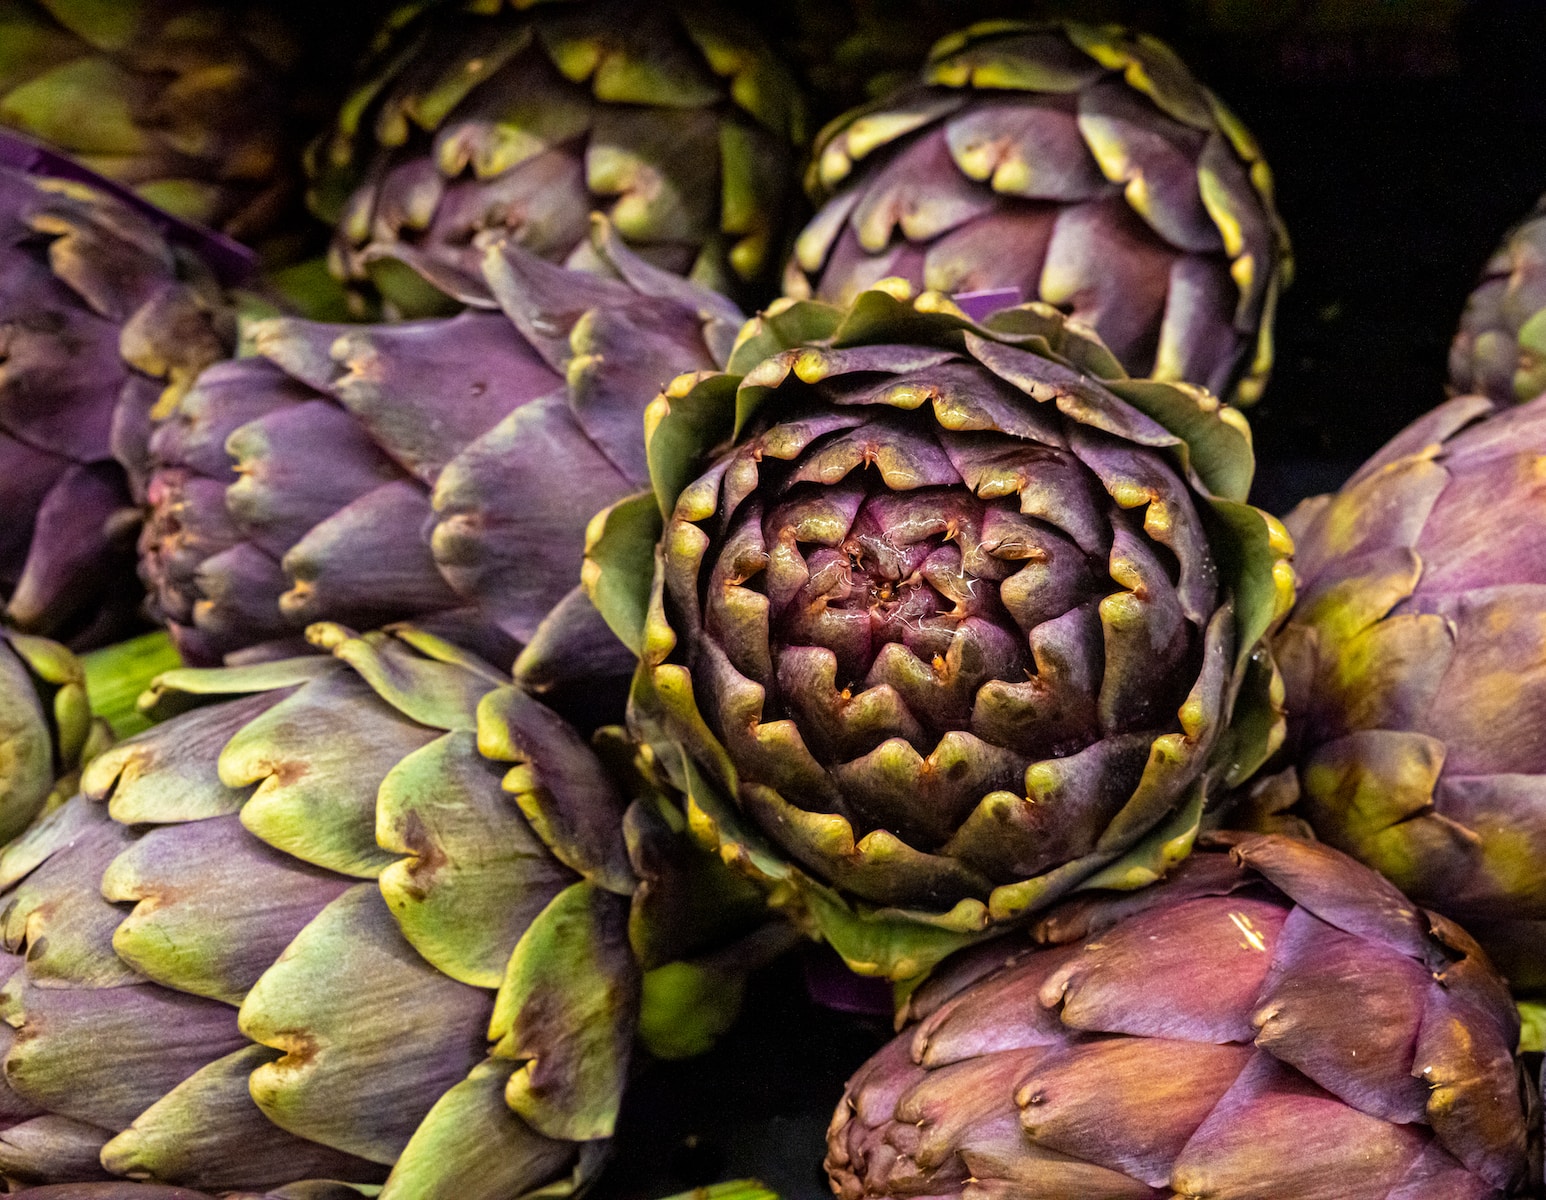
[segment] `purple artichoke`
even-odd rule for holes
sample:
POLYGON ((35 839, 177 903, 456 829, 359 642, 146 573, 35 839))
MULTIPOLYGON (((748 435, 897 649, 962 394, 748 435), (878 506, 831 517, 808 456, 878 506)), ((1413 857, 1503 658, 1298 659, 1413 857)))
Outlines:
POLYGON ((152 410, 174 403, 203 367, 227 355, 235 328, 215 280, 191 255, 169 243, 151 222, 107 194, 82 184, 45 179, 0 166, 0 512, 0 592, 13 625, 85 645, 110 640, 133 621, 142 595, 133 578, 135 503, 143 496, 145 447, 152 410))
POLYGON ((627 244, 658 266, 744 300, 766 300, 796 219, 795 161, 805 140, 803 102, 791 76, 742 13, 719 5, 635 0, 495 1, 489 4, 427 6, 414 20, 393 20, 382 33, 366 81, 343 107, 336 130, 313 150, 313 208, 337 228, 331 258, 336 273, 351 281, 374 280, 395 312, 416 314, 436 304, 401 259, 422 270, 476 276, 488 242, 509 237, 545 258, 575 266, 592 265, 586 220, 593 209, 606 212, 627 244))
POLYGON ((1131 895, 1097 893, 1072 900, 1045 915, 1030 938, 1001 941, 968 952, 913 994, 904 1014, 911 1026, 855 1074, 829 1128, 828 1171, 840 1200, 1013 1196, 1018 1200, 1203 1200, 1493 1200, 1528 1196, 1540 1173, 1534 1085, 1513 1056, 1520 1025, 1505 985, 1464 930, 1414 906, 1375 874, 1325 846, 1270 835, 1195 854, 1163 883, 1131 895))
POLYGON ((1503 405, 1531 400, 1546 391, 1546 197, 1528 218, 1507 233, 1483 271, 1482 278, 1469 297, 1449 353, 1449 385, 1453 394, 1484 394, 1503 405))
POLYGON ((476 306, 454 317, 350 327, 279 318, 255 326, 256 355, 211 367, 152 438, 151 510, 141 540, 141 573, 187 658, 206 663, 247 648, 294 642, 309 623, 323 618, 367 626, 404 618, 448 632, 502 661, 536 640, 562 642, 572 676, 602 674, 627 659, 578 592, 585 528, 595 511, 642 486, 648 476, 641 430, 645 404, 678 371, 713 367, 741 318, 722 298, 648 266, 611 243, 617 279, 556 267, 510 245, 489 250, 487 291, 463 293, 476 306))
POLYGON ((1518 987, 1546 987, 1546 649, 1546 523, 1540 519, 1546 451, 1546 397, 1502 410, 1480 396, 1452 400, 1409 426, 1362 467, 1338 493, 1306 501, 1288 518, 1297 542, 1301 599, 1275 643, 1287 686, 1291 762, 1296 768, 1302 813, 1320 837, 1385 874, 1417 901, 1466 924, 1518 987))
POLYGON ((1258 399, 1272 362, 1272 312, 1290 266, 1287 237, 1273 205, 1270 173, 1249 133, 1160 41, 1112 27, 991 21, 938 42, 916 82, 837 121, 822 133, 807 185, 821 209, 799 238, 784 282, 786 293, 845 303, 884 277, 899 276, 916 285, 952 294, 997 289, 1050 303, 1094 328, 1131 375, 1196 383, 1240 404, 1258 399))
POLYGON ((908 978, 955 947, 1096 877, 1138 886, 1187 851, 1201 809, 1222 779, 1251 771, 1271 745, 1270 667, 1257 642, 1291 595, 1281 526, 1243 501, 1253 465, 1241 418, 1200 390, 1126 378, 1106 350, 1041 305, 1009 309, 976 326, 941 295, 911 296, 864 292, 850 309, 786 300, 743 330, 727 372, 682 376, 649 411, 653 495, 621 503, 595 523, 586 580, 600 609, 644 661, 634 692, 637 726, 679 770, 699 831, 862 972, 908 978))

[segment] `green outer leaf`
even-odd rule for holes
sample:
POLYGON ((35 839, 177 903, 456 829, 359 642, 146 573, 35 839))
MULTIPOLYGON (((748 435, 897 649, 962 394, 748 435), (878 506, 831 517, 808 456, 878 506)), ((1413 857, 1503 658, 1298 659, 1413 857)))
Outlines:
POLYGON ((1252 778, 1279 749, 1286 735, 1284 680, 1265 641, 1255 650, 1246 664, 1227 732, 1215 754, 1215 761, 1224 787, 1234 788, 1252 778))
POLYGON ((726 369, 734 376, 744 376, 756 366, 781 351, 796 346, 827 341, 841 324, 843 309, 823 302, 780 300, 741 328, 726 369))
POLYGON ((653 492, 641 492, 618 502, 594 516, 588 529, 582 580, 586 593, 613 633, 636 655, 642 655, 644 629, 654 568, 654 549, 664 528, 659 504, 653 492))
POLYGON ((322 909, 250 989, 239 1011, 238 1026, 249 1039, 284 1052, 275 1062, 256 1067, 250 1080, 251 1096, 271 1122, 298 1135, 381 1164, 393 1164, 436 1099, 483 1059, 476 1037, 491 1009, 488 992, 450 980, 419 957, 404 940, 375 884, 356 884, 322 909))
POLYGON ((516 1064, 487 1059, 472 1069, 467 1078, 444 1092, 410 1138, 381 1193, 384 1200, 509 1200, 526 1195, 563 1171, 576 1152, 572 1145, 543 1137, 528 1126, 504 1103, 504 1093, 516 1064))
MULTIPOLYGON (((810 880, 804 900, 821 935, 856 973, 901 982, 925 975, 944 958, 999 931, 983 929, 973 933, 924 922, 927 915, 850 907, 836 892, 810 880)), ((986 924, 986 908, 980 901, 963 901, 945 917, 961 924, 986 924)))
POLYGON ((479 754, 475 736, 463 731, 446 734, 405 756, 382 780, 376 802, 376 840, 383 850, 406 855, 384 868, 377 883, 406 940, 433 966, 462 983, 492 989, 499 987, 510 955, 535 913, 574 879, 572 874, 550 856, 500 786, 500 769, 479 754))
POLYGON ((504 1091, 508 1106, 536 1130, 550 1137, 582 1141, 610 1137, 615 1129, 638 1011, 640 986, 638 968, 627 946, 627 901, 582 880, 565 889, 539 914, 517 944, 498 994, 490 1024, 495 1057, 519 1062, 504 1091))
POLYGON ((472 671, 454 662, 440 661, 422 656, 401 639, 383 631, 357 636, 341 625, 320 622, 307 628, 307 640, 348 663, 380 698, 412 721, 440 730, 475 730, 477 704, 501 679, 485 671, 472 671))
POLYGON ((1237 669, 1242 669, 1257 646, 1292 603, 1292 590, 1285 595, 1284 589, 1291 586, 1291 576, 1287 571, 1288 548, 1275 547, 1272 518, 1252 505, 1216 498, 1209 507, 1224 527, 1211 539, 1215 560, 1234 598, 1238 628, 1237 669))
POLYGON ((720 373, 704 373, 697 376, 680 376, 652 405, 646 419, 647 454, 650 474, 661 515, 668 519, 679 495, 701 470, 706 453, 730 434, 738 377, 720 373))
POLYGON ((622 826, 624 802, 599 760, 570 724, 516 686, 503 686, 488 693, 479 704, 477 747, 485 759, 514 764, 505 773, 500 785, 554 858, 601 888, 622 895, 630 895, 638 884, 629 866, 622 826))
POLYGON ((233 668, 181 668, 164 672, 153 679, 138 701, 138 709, 153 722, 164 720, 213 700, 224 700, 236 695, 279 690, 296 686, 339 669, 337 663, 325 657, 313 656, 287 659, 233 668))
POLYGON ((1182 439, 1188 447, 1188 463, 1208 490, 1222 498, 1243 503, 1249 494, 1255 466, 1249 431, 1243 420, 1223 418, 1224 407, 1209 394, 1180 385, 1146 380, 1115 380, 1107 382, 1108 389, 1182 439))
POLYGON ((1185 803, 1178 807, 1172 815, 1111 864, 1085 879, 1079 889, 1136 890, 1156 882, 1189 855, 1200 827, 1207 791, 1205 783, 1200 779, 1193 786, 1185 803))
POLYGON ((745 990, 744 976, 709 965, 676 960, 644 974, 638 1035, 645 1048, 657 1058, 672 1060, 694 1057, 708 1051, 733 1023, 739 1013, 745 990))

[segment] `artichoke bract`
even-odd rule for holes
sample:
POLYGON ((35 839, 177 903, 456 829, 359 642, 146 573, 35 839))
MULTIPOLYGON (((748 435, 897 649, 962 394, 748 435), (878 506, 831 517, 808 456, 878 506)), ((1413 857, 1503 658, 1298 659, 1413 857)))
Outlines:
POLYGON ((300 199, 299 149, 290 117, 300 47, 274 13, 258 3, 210 3, 205 0, 120 0, 108 5, 86 0, 4 0, 0 14, 0 123, 55 146, 163 209, 250 242, 270 232, 300 199))
POLYGON ((1546 987, 1546 700, 1546 528, 1541 521, 1542 456, 1546 454, 1546 398, 1502 409, 1481 396, 1461 396, 1414 422, 1365 464, 1337 494, 1306 500, 1287 520, 1297 539, 1301 598, 1275 642, 1288 693, 1290 763, 1296 768, 1301 812, 1320 837, 1381 871, 1417 901, 1465 923, 1518 988, 1546 987))
POLYGON ((1529 401, 1546 391, 1546 197, 1528 218, 1509 231, 1485 267, 1480 281, 1469 297, 1449 353, 1449 388, 1455 394, 1484 394, 1501 404, 1529 401))
POLYGON ((1248 430, 1239 414, 1196 388, 1127 379, 1105 348, 1040 304, 1005 310, 978 326, 937 293, 912 298, 900 283, 842 308, 810 301, 782 301, 744 329, 726 372, 682 376, 652 405, 647 424, 654 493, 620 502, 593 523, 586 582, 599 609, 642 658, 633 700, 639 732, 675 754, 697 831, 861 972, 908 979, 960 944, 1097 880, 1138 887, 1185 853, 1215 783, 1249 774, 1273 745, 1272 669, 1258 642, 1292 597, 1286 536, 1274 519, 1243 502, 1253 469, 1248 430))
POLYGON ((385 28, 365 81, 342 109, 335 131, 312 148, 312 207, 337 228, 331 256, 335 272, 347 280, 375 279, 393 311, 414 316, 427 304, 416 276, 393 266, 401 259, 474 275, 489 238, 513 237, 544 258, 584 266, 588 260, 587 214, 604 210, 630 246, 661 267, 749 302, 768 298, 797 215, 796 159, 805 142, 803 102, 791 76, 741 13, 711 4, 611 0, 497 0, 487 4, 411 5, 385 28))
POLYGON ((310 1180, 385 1185, 385 1198, 564 1196, 588 1179, 605 1155, 627 1069, 640 1000, 640 963, 630 945, 640 889, 625 841, 624 799, 594 752, 570 726, 499 673, 444 642, 409 628, 357 637, 337 625, 312 630, 325 655, 209 672, 176 670, 157 682, 159 711, 185 712, 100 754, 84 772, 81 791, 0 853, 3 916, 0 1177, 23 1183, 78 1182, 119 1177, 242 1193, 310 1180))
POLYGON ((844 302, 884 277, 901 276, 918 286, 949 293, 1008 289, 1024 300, 1041 299, 1092 325, 1130 374, 1199 384, 1235 403, 1257 400, 1271 368, 1274 304, 1291 266, 1287 238, 1273 204, 1270 172, 1250 134, 1213 94, 1196 82, 1170 49, 1150 36, 1070 23, 986 22, 937 43, 915 83, 835 121, 820 136, 807 186, 821 208, 799 237, 785 277, 786 294, 844 302))
POLYGON ((1069 1197, 1339 1200, 1490 1200, 1530 1195, 1540 1172, 1534 1084, 1514 1059, 1519 1022, 1504 982, 1462 928, 1414 906, 1376 874, 1322 845, 1269 836, 1239 840, 1230 851, 1199 850, 1165 882, 1136 894, 1080 897, 1045 915, 1031 939, 1017 938, 969 951, 913 994, 904 1013, 911 1026, 855 1074, 829 1128, 827 1170, 841 1199, 1013 1195, 1019 1200, 1064 1200, 1069 1197))
POLYGON ((463 292, 474 306, 453 317, 368 326, 339 326, 282 317, 252 326, 257 354, 208 369, 154 436, 150 510, 141 540, 141 571, 159 611, 190 661, 208 663, 245 648, 294 639, 313 620, 330 619, 366 626, 405 619, 431 623, 504 662, 535 640, 564 644, 570 678, 601 674, 629 660, 578 592, 585 526, 593 513, 647 481, 641 420, 649 399, 678 371, 710 368, 726 354, 741 315, 723 298, 645 264, 605 235, 598 242, 621 273, 611 278, 554 266, 510 244, 488 250, 484 290, 463 292))
POLYGON ((85 645, 108 641, 131 624, 142 595, 132 572, 136 501, 143 497, 145 445, 154 410, 174 401, 204 366, 226 355, 234 338, 234 323, 217 282, 197 257, 168 241, 152 222, 106 193, 80 183, 42 178, 0 166, 0 512, 0 594, 6 598, 5 618, 18 627, 85 645))

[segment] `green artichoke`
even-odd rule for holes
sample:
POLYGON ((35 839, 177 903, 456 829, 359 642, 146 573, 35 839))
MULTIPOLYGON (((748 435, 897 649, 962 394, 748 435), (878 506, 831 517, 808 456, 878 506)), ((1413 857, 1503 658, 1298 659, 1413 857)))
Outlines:
POLYGON ((1146 35, 1069 23, 988 22, 938 42, 914 83, 831 124, 819 138, 807 188, 822 207, 799 237, 785 280, 786 294, 845 303, 882 278, 896 276, 947 294, 1002 289, 1050 303, 1095 329, 1130 374, 1199 384, 1239 404, 1257 400, 1270 370, 1275 299, 1291 268, 1287 237, 1273 204, 1270 172, 1249 132, 1164 44, 1146 35))
POLYGON ((1292 598, 1286 534, 1274 519, 1244 503, 1253 466, 1244 419, 1198 388, 1127 379, 1108 352, 1042 304, 1006 309, 978 326, 936 292, 911 299, 904 285, 863 293, 850 308, 783 300, 743 330, 727 371, 680 376, 652 406, 646 424, 654 493, 622 501, 593 522, 586 579, 596 606, 643 661, 635 682, 635 722, 678 776, 696 832, 862 972, 909 979, 956 947, 1083 885, 1140 886, 1187 851, 1203 808, 1222 782, 1249 774, 1273 746, 1272 669, 1258 641, 1292 598))
POLYGON ((0 512, 0 596, 6 599, 5 618, 18 627, 84 645, 108 642, 133 623, 141 594, 133 576, 134 504, 144 495, 146 443, 154 411, 174 401, 203 367, 228 353, 235 325, 219 286, 200 260, 167 240, 152 222, 105 193, 82 184, 39 178, 0 165, 0 512))
POLYGON ((1452 394, 1483 394, 1504 405, 1533 399, 1546 391, 1546 197, 1528 218, 1508 232, 1483 271, 1483 277, 1469 297, 1449 353, 1449 384, 1452 394))
POLYGON ((1368 461, 1337 494, 1306 500, 1287 520, 1295 535, 1301 598, 1275 642, 1288 693, 1290 789, 1302 792, 1299 811, 1321 838, 1384 873, 1414 900, 1466 924, 1518 988, 1546 988, 1546 643, 1546 525, 1539 518, 1546 481, 1546 398, 1503 409, 1481 396, 1461 396, 1417 420, 1368 461))
POLYGON ((1540 1171, 1535 1084, 1513 1057, 1520 1026, 1505 985, 1470 936, 1451 922, 1415 907, 1379 877, 1329 848, 1281 837, 1256 837, 1192 855, 1167 881, 1134 895, 1102 894, 1072 900, 1044 916, 1030 941, 1018 937, 968 952, 913 994, 904 1013, 911 1025, 855 1074, 829 1128, 827 1168, 840 1199, 1011 1196, 1019 1200, 1160 1200, 1496 1200, 1534 1195, 1540 1171))
POLYGON ((588 1180, 605 1156, 628 1066, 641 993, 635 945, 652 954, 648 899, 630 860, 642 831, 598 757, 566 723, 493 670, 442 641, 408 629, 358 636, 325 624, 311 634, 330 654, 239 669, 169 672, 158 684, 159 711, 187 711, 97 756, 76 795, 0 853, 4 937, 0 1176, 23 1184, 126 1178, 243 1194, 305 1182, 280 1196, 342 1195, 337 1183, 382 1184, 382 1198, 468 1200, 567 1195, 588 1180))
MULTIPOLYGON (((453 317, 371 326, 335 326, 285 318, 253 325, 256 354, 208 369, 153 437, 149 514, 141 539, 141 573, 188 660, 207 663, 244 648, 297 638, 310 622, 327 618, 363 626, 410 618, 474 643, 502 664, 535 641, 563 650, 567 680, 628 674, 632 664, 578 592, 585 530, 594 512, 647 483, 641 420, 648 401, 675 374, 721 362, 742 318, 722 297, 647 265, 603 232, 595 254, 617 271, 615 278, 557 267, 509 243, 488 250, 486 287, 461 293, 474 307, 453 317)), ((526 664, 527 681, 537 687, 537 665, 526 664)))
POLYGON ((300 46, 270 8, 262 4, 171 0, 0 0, 0 122, 59 148, 165 210, 251 242, 270 232, 300 199, 299 150, 292 113, 300 46))
POLYGON ((495 0, 491 3, 409 4, 384 29, 365 82, 344 106, 335 131, 312 149, 312 207, 337 228, 332 257, 335 272, 352 281, 374 280, 395 312, 416 315, 428 307, 419 279, 399 263, 475 276, 489 241, 511 236, 542 257, 581 266, 588 262, 587 215, 604 209, 628 244, 655 264, 741 299, 766 300, 797 213, 793 172, 804 141, 803 102, 791 77, 751 25, 731 9, 702 4, 629 0, 495 0))

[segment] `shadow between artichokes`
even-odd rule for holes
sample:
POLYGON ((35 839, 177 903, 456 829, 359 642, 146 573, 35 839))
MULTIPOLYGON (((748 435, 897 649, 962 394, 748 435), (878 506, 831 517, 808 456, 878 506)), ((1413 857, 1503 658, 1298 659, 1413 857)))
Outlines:
MULTIPOLYGON (((501 674, 442 640, 408 628, 356 636, 339 625, 316 625, 310 637, 330 654, 213 671, 175 670, 159 678, 150 708, 169 719, 97 756, 83 775, 82 790, 0 853, 0 976, 0 1176, 13 1183, 73 1183, 122 1177, 224 1192, 333 1197, 359 1185, 387 1197, 487 1200, 567 1195, 588 1180, 604 1158, 630 1062, 646 979, 667 960, 705 945, 684 919, 695 901, 665 875, 681 839, 628 798, 602 759, 625 753, 620 737, 591 746, 568 724, 501 674)), ((747 886, 701 853, 733 886, 693 885, 724 924, 747 886)))
POLYGON ((1185 855, 1214 791, 1253 772, 1280 740, 1275 673, 1261 638, 1292 602, 1288 538, 1276 520, 1245 503, 1253 466, 1248 428, 1239 414, 1195 387, 1131 380, 1094 336, 1042 304, 1021 305, 975 325, 945 297, 891 281, 847 306, 783 300, 743 328, 727 370, 679 376, 646 413, 653 492, 619 502, 592 521, 585 581, 596 607, 640 658, 631 705, 633 725, 677 779, 693 831, 859 972, 911 980, 961 944, 987 935, 1080 886, 1141 887, 1185 855))

